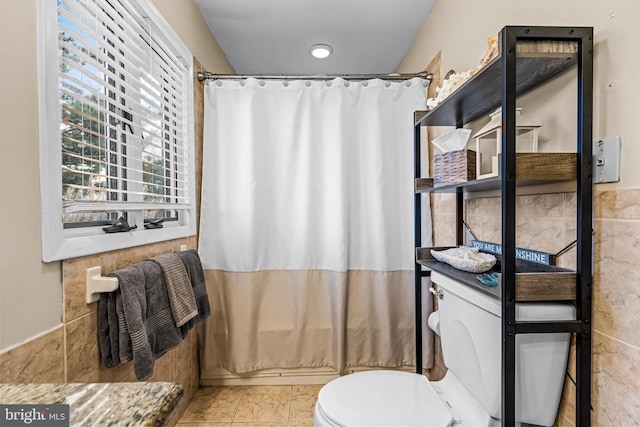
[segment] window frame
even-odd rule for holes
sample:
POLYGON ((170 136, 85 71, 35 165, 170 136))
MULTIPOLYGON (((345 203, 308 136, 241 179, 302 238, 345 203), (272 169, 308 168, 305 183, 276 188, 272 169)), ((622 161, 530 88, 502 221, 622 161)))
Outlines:
POLYGON ((39 150, 41 205, 42 260, 49 262, 192 236, 196 234, 196 193, 195 162, 193 74, 193 55, 154 6, 149 0, 125 0, 157 29, 155 37, 163 42, 185 66, 185 105, 187 109, 185 151, 188 158, 184 165, 187 170, 185 175, 189 203, 187 209, 169 204, 165 209, 180 212, 178 221, 166 221, 161 229, 144 229, 144 211, 136 207, 127 208, 129 225, 137 225, 136 229, 129 232, 105 233, 102 229, 103 225, 65 228, 63 223, 62 172, 62 152, 60 143, 61 107, 60 109, 57 0, 38 0, 37 7, 39 150))

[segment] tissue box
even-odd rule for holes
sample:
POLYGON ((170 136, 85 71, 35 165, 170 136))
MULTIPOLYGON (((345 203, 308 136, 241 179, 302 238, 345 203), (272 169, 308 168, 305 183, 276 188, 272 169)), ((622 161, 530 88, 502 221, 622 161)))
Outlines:
POLYGON ((434 187, 471 181, 476 179, 476 152, 471 150, 458 150, 434 155, 433 166, 434 187))

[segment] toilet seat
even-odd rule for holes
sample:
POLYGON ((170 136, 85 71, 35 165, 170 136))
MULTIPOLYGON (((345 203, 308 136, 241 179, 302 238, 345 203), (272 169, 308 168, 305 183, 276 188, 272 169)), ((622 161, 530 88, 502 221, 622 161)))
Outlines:
POLYGON ((323 387, 319 393, 316 409, 327 422, 336 426, 448 426, 453 422, 453 417, 439 397, 433 387, 423 375, 398 371, 379 370, 381 371, 369 371, 352 374, 334 380, 323 387))

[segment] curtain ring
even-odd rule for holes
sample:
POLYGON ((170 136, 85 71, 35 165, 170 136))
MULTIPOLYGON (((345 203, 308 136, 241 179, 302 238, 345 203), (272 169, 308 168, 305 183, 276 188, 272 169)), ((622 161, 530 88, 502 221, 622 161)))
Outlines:
POLYGON ((368 82, 367 81, 363 81, 362 84, 363 87, 367 87, 368 86, 368 82))
POLYGON ((287 80, 283 80, 283 85, 284 87, 288 87, 289 86, 289 82, 287 80))
POLYGON ((216 80, 215 84, 219 87, 221 87, 223 84, 221 80, 216 80))
POLYGON ((245 86, 245 82, 244 80, 240 80, 239 84, 240 84, 241 87, 244 87, 245 86))
POLYGON ((260 80, 259 83, 259 84, 261 87, 265 86, 265 82, 264 80, 260 80))
POLYGON ((344 84, 345 87, 349 87, 350 83, 349 81, 345 81, 344 84))
POLYGON ((311 85, 311 81, 306 81, 305 85, 307 86, 305 87, 310 87, 311 85))
POLYGON ((329 80, 327 80, 326 83, 327 87, 331 87, 332 86, 332 82, 329 80))
POLYGON ((408 80, 405 82, 405 86, 407 87, 410 87, 411 86, 411 82, 412 81, 408 80))
POLYGON ((390 87, 391 83, 392 82, 386 81, 385 83, 385 87, 388 87, 386 88, 390 87))
POLYGON ((423 83, 423 87, 425 87, 425 88, 429 86, 429 85, 428 81, 424 80, 423 83))

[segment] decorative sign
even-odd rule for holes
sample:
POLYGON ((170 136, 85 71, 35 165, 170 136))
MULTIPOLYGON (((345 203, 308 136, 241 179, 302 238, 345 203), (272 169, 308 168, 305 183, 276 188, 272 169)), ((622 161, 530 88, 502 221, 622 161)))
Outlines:
MULTIPOLYGON (((542 252, 519 248, 516 248, 516 258, 527 261, 545 265, 555 265, 555 256, 548 253, 542 252)), ((471 240, 471 247, 479 248, 480 251, 499 255, 502 255, 502 245, 494 243, 475 240, 471 240)))

